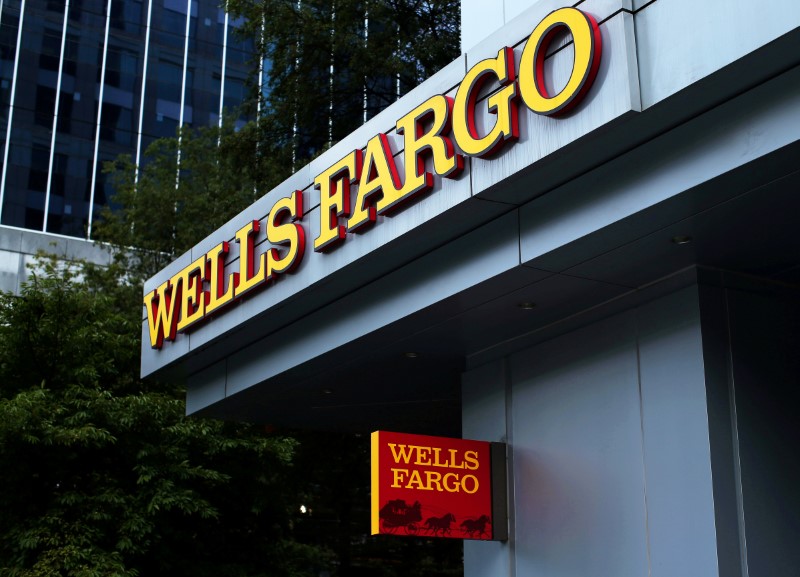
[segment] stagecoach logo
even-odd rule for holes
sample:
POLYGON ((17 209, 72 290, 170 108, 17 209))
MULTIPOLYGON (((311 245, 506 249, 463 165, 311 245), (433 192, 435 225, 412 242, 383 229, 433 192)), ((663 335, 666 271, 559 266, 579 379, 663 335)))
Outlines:
MULTIPOLYGON (((361 149, 352 151, 315 176, 314 183, 321 196, 313 248, 315 252, 328 252, 378 223, 378 217, 390 216, 433 188, 436 178, 455 178, 463 171, 465 157, 489 158, 519 137, 518 109, 520 102, 534 113, 551 117, 562 116, 574 108, 585 96, 597 74, 601 56, 601 33, 594 18, 575 8, 563 8, 550 13, 534 29, 517 59, 512 48, 503 46, 495 56, 476 63, 466 74, 454 96, 434 95, 396 121, 396 132, 402 139, 402 151, 396 160, 387 134, 377 134, 361 149), (558 31, 567 31, 572 35, 574 59, 571 73, 564 87, 556 95, 548 92, 545 71, 545 58, 558 31), (488 129, 477 119, 488 114, 493 121, 488 129), (485 88, 494 85, 492 92, 484 98, 485 88)), ((304 194, 295 190, 274 204, 267 215, 258 215, 239 229, 233 239, 239 250, 231 250, 230 239, 225 239, 144 297, 151 347, 161 349, 164 340, 171 340, 200 322, 224 311, 229 305, 296 269, 305 255, 304 194)))
POLYGON ((506 520, 504 475, 505 469, 504 446, 487 442, 378 431, 372 434, 371 533, 484 540, 501 540, 506 538, 506 520))

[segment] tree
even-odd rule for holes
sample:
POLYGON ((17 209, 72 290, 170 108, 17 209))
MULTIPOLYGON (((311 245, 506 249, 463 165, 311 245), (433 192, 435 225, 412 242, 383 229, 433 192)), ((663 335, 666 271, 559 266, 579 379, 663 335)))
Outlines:
MULTIPOLYGON (((219 136, 212 128, 183 138, 193 149, 192 168, 175 187, 176 156, 157 156, 177 148, 177 141, 159 141, 148 151, 156 155, 139 173, 140 188, 121 188, 123 205, 98 228, 119 244, 150 249, 115 250, 116 260, 106 268, 87 265, 70 268, 51 260, 44 261, 20 296, 0 295, 0 468, 0 576, 27 577, 115 575, 272 576, 316 575, 322 568, 337 576, 366 574, 378 577, 459 575, 461 555, 457 545, 412 540, 368 539, 368 439, 346 435, 267 431, 256 425, 184 417, 184 388, 178 381, 139 379, 141 281, 157 268, 189 247, 251 200, 253 180, 231 173, 232 198, 214 201, 227 182, 219 166, 236 166, 233 152, 213 145, 219 136), (162 183, 165 200, 158 197, 158 183, 162 183)), ((132 165, 124 159, 117 162, 115 180, 133 182, 132 165)))
POLYGON ((236 130, 233 123, 226 120, 220 128, 216 126, 182 130, 177 137, 157 139, 146 150, 143 165, 137 168, 129 156, 123 155, 105 167, 114 188, 113 205, 104 208, 95 230, 95 238, 117 247, 125 247, 118 255, 141 282, 157 272, 290 174, 290 167, 271 153, 267 144, 259 144, 256 123, 252 122, 236 130))
MULTIPOLYGON (((95 227, 95 238, 124 248, 137 257, 128 262, 142 280, 154 274, 249 204, 281 182, 300 166, 346 135, 455 58, 459 52, 459 2, 455 0, 227 0, 227 9, 235 16, 245 17, 238 33, 256 38, 260 57, 267 61, 266 89, 255 94, 263 103, 260 117, 240 127, 227 118, 222 126, 181 130, 176 138, 158 139, 147 149, 142 167, 135 166, 130 157, 122 156, 106 168, 115 191, 112 206, 104 208, 102 220, 95 227)), ((245 108, 255 109, 254 103, 245 103, 245 108)))
POLYGON ((0 574, 9 576, 180 575, 192 576, 259 575, 306 575, 325 553, 321 549, 303 546, 290 537, 295 500, 287 482, 295 442, 286 436, 267 435, 257 426, 184 418, 183 389, 168 382, 143 382, 138 379, 139 320, 115 300, 121 292, 104 290, 122 278, 114 271, 88 268, 82 283, 70 269, 48 260, 18 296, 0 295, 0 477, 0 574))
POLYGON ((291 151, 294 166, 299 166, 348 134, 458 56, 460 52, 459 19, 460 3, 456 0, 228 0, 227 5, 231 13, 245 17, 245 24, 241 32, 258 40, 259 54, 268 63, 260 124, 266 142, 276 143, 284 152, 284 160, 291 151))
POLYGON ((309 159, 455 57, 458 51, 458 3, 454 0, 228 0, 230 9, 249 18, 243 33, 254 34, 271 64, 263 117, 236 130, 233 125, 182 131, 177 138, 159 140, 148 148, 146 161, 140 168, 124 157, 108 168, 116 189, 115 204, 96 227, 97 238, 110 243, 116 259, 108 268, 85 266, 76 271, 47 260, 19 296, 0 295, 0 546, 0 577, 68 575, 274 576, 317 575, 322 568, 335 575, 413 576, 455 575, 461 571, 458 544, 418 540, 366 539, 368 474, 354 483, 352 470, 366 465, 367 439, 343 435, 275 434, 255 425, 184 418, 182 384, 170 381, 141 381, 138 377, 142 282, 289 175, 293 167, 309 159), (300 514, 301 503, 314 513, 300 514))

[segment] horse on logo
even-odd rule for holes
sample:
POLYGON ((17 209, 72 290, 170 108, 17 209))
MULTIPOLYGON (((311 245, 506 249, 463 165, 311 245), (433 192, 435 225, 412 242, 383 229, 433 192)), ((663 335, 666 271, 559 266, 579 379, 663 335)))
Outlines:
POLYGON ((431 517, 426 520, 425 524, 428 530, 432 532, 435 537, 440 531, 443 537, 446 534, 451 534, 450 527, 451 523, 456 521, 455 517, 452 513, 448 513, 441 517, 431 517))
POLYGON ((469 536, 470 538, 481 537, 485 534, 487 537, 490 535, 486 528, 486 526, 490 520, 486 515, 482 515, 477 519, 468 519, 462 522, 460 526, 464 534, 469 536))

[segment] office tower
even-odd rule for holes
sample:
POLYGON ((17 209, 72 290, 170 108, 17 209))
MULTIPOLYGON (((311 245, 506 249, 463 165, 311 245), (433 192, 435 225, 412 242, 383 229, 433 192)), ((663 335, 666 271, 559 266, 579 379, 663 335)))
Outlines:
POLYGON ((125 153, 138 161, 149 143, 160 137, 174 136, 179 125, 200 126, 218 123, 223 110, 237 108, 246 96, 246 80, 255 68, 252 42, 236 36, 237 23, 220 8, 218 0, 0 0, 0 160, 3 169, 0 184, 0 225, 91 239, 92 222, 110 199, 110 189, 103 173, 103 163, 125 153))

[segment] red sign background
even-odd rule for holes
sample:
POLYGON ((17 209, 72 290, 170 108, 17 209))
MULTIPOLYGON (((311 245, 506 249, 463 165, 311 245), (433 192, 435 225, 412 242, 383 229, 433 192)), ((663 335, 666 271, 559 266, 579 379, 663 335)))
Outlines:
POLYGON ((417 536, 493 540, 491 451, 489 442, 378 431, 372 434, 372 534, 413 535, 417 536))

